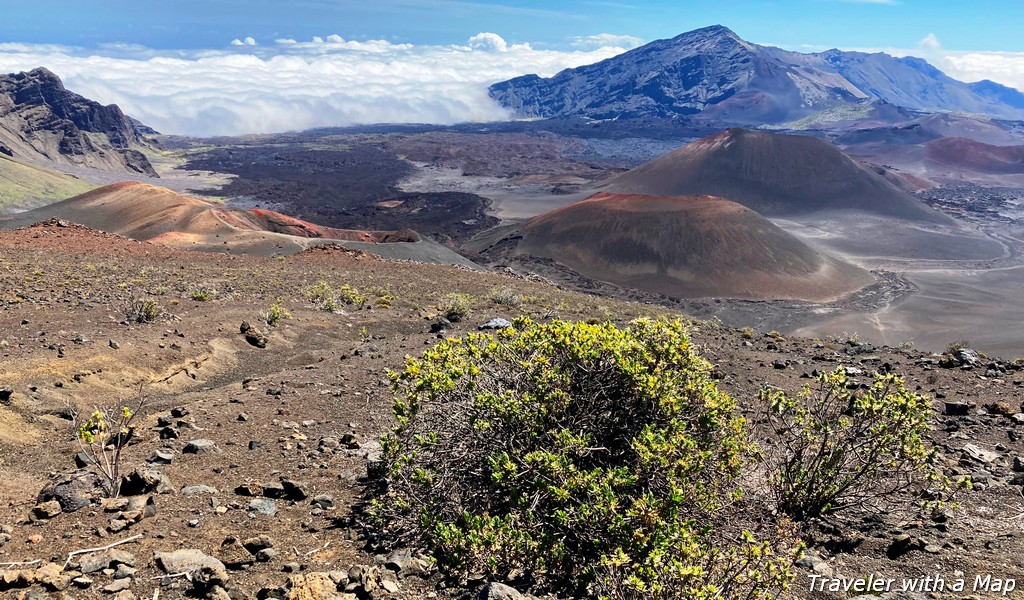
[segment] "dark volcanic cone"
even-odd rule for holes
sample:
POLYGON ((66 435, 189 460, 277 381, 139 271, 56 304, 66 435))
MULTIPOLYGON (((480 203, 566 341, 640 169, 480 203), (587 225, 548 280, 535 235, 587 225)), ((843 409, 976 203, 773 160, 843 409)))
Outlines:
POLYGON ((952 221, 901 190, 827 142, 807 136, 783 135, 740 129, 729 129, 696 141, 657 159, 613 178, 603 188, 612 192, 657 195, 713 195, 728 198, 769 217, 785 217, 829 211, 859 211, 917 221, 926 221, 946 224, 952 221))
POLYGON ((787 298, 817 300, 836 297, 870 283, 871 277, 861 269, 822 254, 748 208, 731 201, 711 196, 654 196, 602 193, 533 218, 515 228, 491 246, 508 248, 508 241, 516 242, 512 253, 550 258, 591 279, 675 297, 700 297, 787 298))

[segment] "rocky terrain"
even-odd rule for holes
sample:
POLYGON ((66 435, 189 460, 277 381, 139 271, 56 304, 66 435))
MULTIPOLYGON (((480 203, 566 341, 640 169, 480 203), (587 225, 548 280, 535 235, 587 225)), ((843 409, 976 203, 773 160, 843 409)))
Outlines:
POLYGON ((563 71, 548 79, 529 74, 490 86, 490 96, 522 117, 579 117, 606 120, 699 115, 723 122, 742 124, 787 123, 828 111, 878 113, 880 103, 928 111, 977 113, 1020 119, 1024 93, 990 82, 968 84, 954 80, 917 57, 895 58, 884 53, 869 54, 834 50, 810 55, 750 44, 725 27, 718 25, 681 34, 675 38, 655 41, 602 62, 563 71))
POLYGON ((58 165, 86 166, 114 171, 157 177, 156 172, 143 152, 148 144, 139 125, 128 117, 115 105, 105 106, 67 90, 55 74, 43 67, 31 71, 0 76, 0 153, 26 161, 41 161, 58 165))
MULTIPOLYGON (((0 234, 0 356, 0 477, 10 484, 0 488, 0 594, 21 598, 468 598, 521 598, 515 590, 478 580, 446 581, 434 572, 417 548, 382 548, 361 524, 358 510, 368 463, 376 456, 376 438, 391 425, 391 397, 384 373, 446 336, 460 336, 497 317, 627 320, 642 315, 671 314, 663 308, 565 292, 542 282, 440 266, 384 261, 352 251, 317 249, 280 260, 184 252, 77 227, 51 223, 0 234), (124 452, 125 496, 118 500, 101 499, 75 440, 75 425, 97 407, 137 406, 140 383, 144 401, 124 452), (306 291, 322 280, 336 286, 347 283, 367 295, 367 304, 319 310, 306 291), (471 295, 468 318, 455 324, 439 320, 438 307, 450 290, 471 295), (150 300, 161 308, 153 323, 130 321, 124 312, 132 300, 150 300), (260 318, 274 302, 294 315, 272 327, 260 318), (204 301, 191 294, 198 285, 218 292, 204 301)), ((962 495, 960 507, 923 520, 912 510, 817 524, 804 531, 811 547, 786 598, 846 598, 857 594, 810 592, 812 576, 914 578, 940 573, 947 578, 985 576, 1024 579, 1019 559, 1024 547, 1021 495, 1024 482, 1024 372, 1021 361, 980 356, 969 349, 934 356, 907 348, 874 347, 854 339, 810 340, 693 321, 690 334, 714 367, 717 380, 756 424, 760 410, 756 393, 765 383, 795 393, 811 373, 844 365, 858 383, 877 370, 904 374, 910 387, 934 398, 932 442, 940 451, 947 474, 972 476, 974 489, 962 495)), ((986 589, 947 597, 1019 597, 1019 587, 1008 595, 986 589)), ((934 596, 918 592, 881 597, 925 599, 934 596)))

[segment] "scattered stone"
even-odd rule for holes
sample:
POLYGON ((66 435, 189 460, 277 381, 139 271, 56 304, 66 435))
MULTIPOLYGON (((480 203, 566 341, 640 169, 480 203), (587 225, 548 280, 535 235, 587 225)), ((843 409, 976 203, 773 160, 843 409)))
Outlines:
POLYGON ((56 500, 48 500, 37 505, 32 509, 31 518, 33 521, 51 519, 59 515, 63 512, 60 503, 56 500))
POLYGON ((969 403, 963 402, 944 402, 944 409, 943 414, 949 416, 968 416, 971 406, 969 403))
POLYGON ((203 495, 205 494, 214 495, 219 493, 215 487, 204 485, 192 485, 188 486, 182 487, 180 491, 181 495, 186 496, 203 495))
POLYGON ((251 483, 246 483, 240 485, 235 488, 234 492, 238 495, 249 497, 257 497, 263 495, 263 488, 257 484, 251 483))
POLYGON ((116 350, 120 348, 120 344, 116 341, 113 339, 109 339, 108 342, 108 346, 112 349, 116 350))
POLYGON ((513 324, 505 318, 494 318, 479 326, 479 330, 492 330, 513 328, 513 324))
POLYGON ((991 451, 985 450, 974 444, 966 444, 963 448, 962 463, 965 459, 985 464, 989 464, 996 461, 999 457, 998 453, 991 451))
POLYGON ((102 588, 103 592, 112 594, 126 590, 130 587, 132 582, 131 579, 115 579, 113 582, 107 585, 102 588))
POLYGON ((1012 470, 1015 472, 1024 472, 1024 457, 1020 456, 1014 456, 1012 464, 1012 470))
POLYGON ((273 500, 266 498, 252 500, 249 504, 249 510, 263 515, 274 516, 278 512, 276 504, 273 500))
POLYGON ((220 561, 196 549, 181 549, 170 552, 157 552, 154 556, 157 564, 166 574, 175 574, 185 572, 192 574, 194 579, 198 579, 205 583, 228 582, 228 575, 225 565, 220 561))
POLYGON ((9 406, 12 401, 13 390, 11 389, 4 388, 0 390, 0 404, 9 406))
POLYGON ((283 478, 281 482, 284 494, 284 498, 293 501, 304 501, 308 496, 306 489, 308 487, 305 483, 283 478))
POLYGON ((151 464, 171 464, 174 454, 172 450, 168 448, 163 448, 154 451, 147 459, 147 462, 151 464))
POLYGON ((37 503, 41 503, 51 500, 57 500, 64 512, 73 512, 99 502, 106 494, 100 478, 97 474, 86 470, 79 470, 49 484, 41 490, 37 498, 37 503))
POLYGON ((927 545, 923 540, 904 533, 894 537, 887 550, 887 554, 890 559, 895 559, 909 552, 916 550, 923 550, 927 545))
POLYGON ((122 477, 121 493, 126 496, 135 496, 152 493, 163 494, 174 493, 176 489, 166 475, 154 467, 141 467, 122 477))
POLYGON ((451 322, 446 318, 442 318, 437 321, 431 324, 430 329, 430 333, 440 333, 447 329, 447 328, 451 326, 451 322))
POLYGON ((256 560, 259 562, 270 562, 274 560, 277 556, 277 551, 272 548, 266 548, 258 551, 255 555, 256 560))
POLYGON ((182 452, 184 454, 201 454, 219 452, 220 450, 216 445, 214 441, 209 439, 197 439, 189 442, 183 447, 182 452))
POLYGON ((329 510, 334 508, 335 504, 332 496, 327 494, 320 494, 313 499, 311 503, 312 506, 325 510, 329 510))
POLYGON ((477 596, 477 600, 525 600, 528 598, 517 590, 507 585, 499 583, 493 582, 485 585, 480 591, 477 596))
POLYGON ((270 482, 263 484, 261 491, 262 495, 268 498, 285 498, 286 494, 284 485, 280 480, 275 482, 270 482))
POLYGON ((789 367, 786 361, 780 359, 776 359, 773 363, 773 368, 779 370, 783 370, 789 367))
POLYGON ((264 535, 257 536, 248 538, 242 541, 242 546, 249 552, 255 555, 262 550, 273 548, 273 542, 268 536, 264 535))
POLYGON ((981 360, 979 355, 975 350, 968 348, 964 348, 956 351, 954 357, 960 365, 968 364, 972 366, 978 364, 981 360))
POLYGON ((255 560, 254 556, 241 544, 237 538, 229 535, 222 543, 218 553, 218 557, 225 565, 228 569, 235 570, 241 569, 252 564, 255 560))
POLYGON ((244 336, 246 341, 251 345, 258 348, 266 348, 268 339, 266 335, 259 330, 253 327, 248 322, 243 321, 240 327, 240 331, 244 336))
POLYGON ((109 567, 111 562, 109 554, 103 552, 83 556, 79 561, 79 570, 86 575, 100 572, 109 567))

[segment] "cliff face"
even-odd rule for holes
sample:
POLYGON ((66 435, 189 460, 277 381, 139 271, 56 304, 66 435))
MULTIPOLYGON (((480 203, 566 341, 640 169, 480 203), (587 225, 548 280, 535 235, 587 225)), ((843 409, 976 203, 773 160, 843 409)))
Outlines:
POLYGON ((0 76, 0 152, 23 160, 51 162, 60 165, 88 166, 107 170, 158 176, 152 166, 140 149, 149 146, 139 126, 115 105, 104 106, 66 89, 58 76, 43 67, 27 72, 0 76))

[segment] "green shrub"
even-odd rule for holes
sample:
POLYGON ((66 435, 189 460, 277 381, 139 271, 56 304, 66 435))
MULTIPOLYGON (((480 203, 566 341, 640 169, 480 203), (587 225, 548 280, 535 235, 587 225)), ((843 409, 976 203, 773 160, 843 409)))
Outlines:
POLYGON ((470 305, 473 299, 471 295, 465 294, 453 293, 445 296, 442 300, 439 306, 441 316, 454 323, 461 321, 467 317, 470 311, 470 305))
POLYGON ((762 399, 768 403, 769 445, 768 465, 772 470, 770 481, 779 511, 798 521, 839 512, 853 507, 882 510, 892 505, 898 492, 906 490, 925 477, 934 476, 931 467, 936 453, 924 443, 932 410, 929 399, 909 392, 895 374, 877 375, 870 389, 858 391, 848 389, 849 379, 843 367, 833 372, 820 375, 816 389, 808 385, 795 399, 777 390, 762 390, 762 399))
POLYGON ((489 300, 496 305, 514 308, 518 307, 522 304, 523 300, 519 294, 514 289, 507 287, 496 287, 491 290, 489 294, 489 300))
POLYGON ((742 338, 746 340, 752 340, 754 337, 754 330, 750 327, 745 327, 740 330, 742 338))
POLYGON ((288 309, 276 303, 272 303, 269 307, 261 316, 263 321, 269 326, 273 327, 278 325, 283 320, 288 320, 294 318, 288 309))
POLYGON ((970 343, 966 340, 959 340, 950 343, 945 351, 950 354, 956 354, 958 351, 970 348, 970 343))
POLYGON ((213 300, 218 294, 217 290, 211 286, 207 285, 198 285, 191 288, 189 293, 192 300, 202 302, 213 300))
POLYGON ((382 440, 387 493, 374 499, 371 512, 379 526, 398 543, 425 543, 448 575, 483 573, 495 579, 525 572, 538 587, 564 594, 623 599, 769 598, 791 579, 792 545, 783 543, 774 526, 765 526, 761 541, 745 527, 757 512, 738 509, 744 498, 737 478, 754 450, 732 399, 717 389, 708 363, 697 355, 680 322, 637 320, 622 330, 607 322, 595 325, 557 321, 540 325, 520 317, 511 329, 443 341, 419 358, 409 358, 403 373, 392 373, 398 426, 382 440))
POLYGON ((164 314, 158 304, 152 300, 136 298, 133 297, 125 301, 121 307, 121 313, 124 317, 126 321, 137 323, 147 323, 154 322, 164 314))
POLYGON ((307 289, 306 295, 310 302, 319 309, 332 312, 340 310, 345 305, 354 305, 361 308, 369 299, 359 292, 358 289, 348 284, 344 284, 335 290, 328 282, 322 280, 316 285, 307 289))

